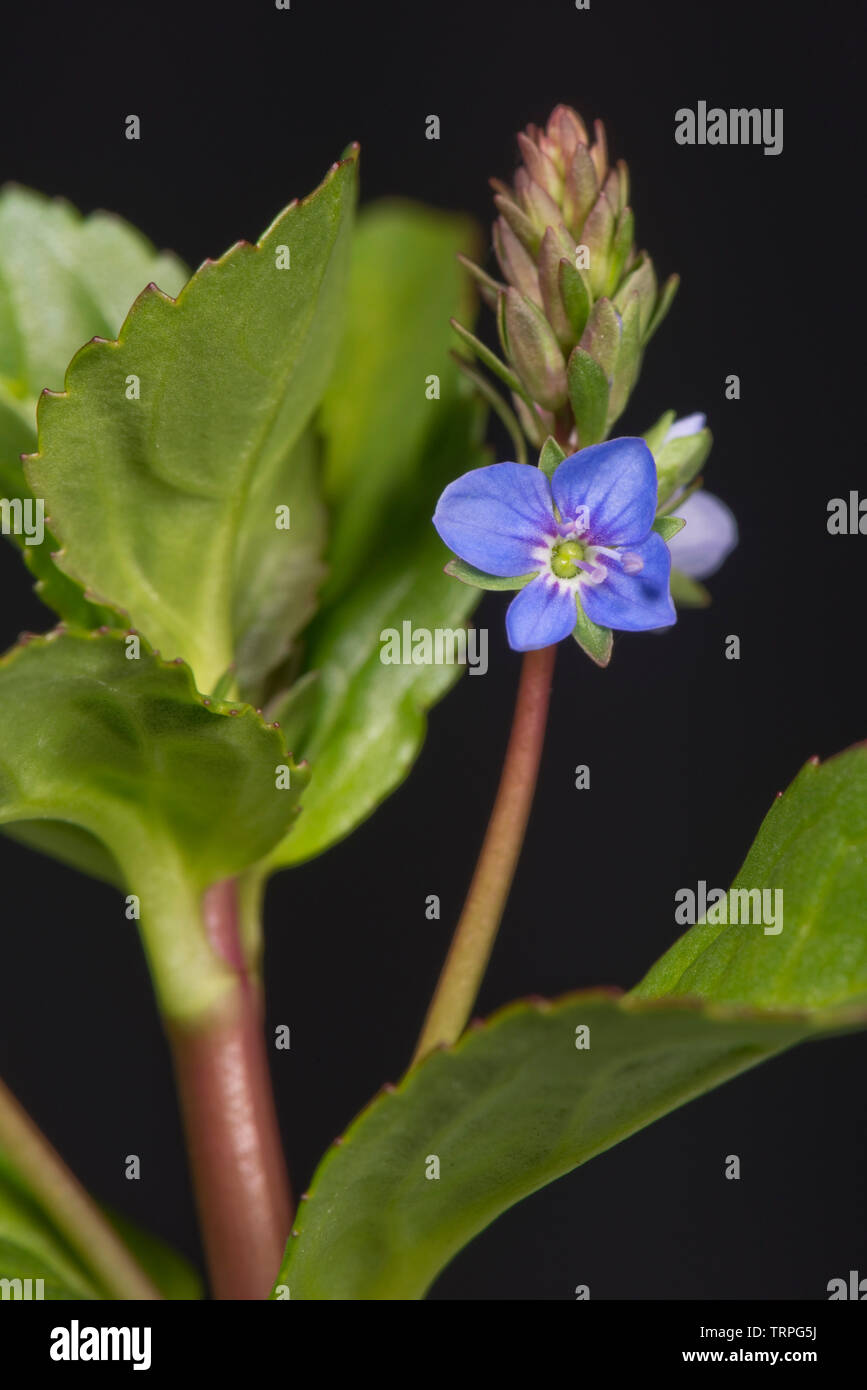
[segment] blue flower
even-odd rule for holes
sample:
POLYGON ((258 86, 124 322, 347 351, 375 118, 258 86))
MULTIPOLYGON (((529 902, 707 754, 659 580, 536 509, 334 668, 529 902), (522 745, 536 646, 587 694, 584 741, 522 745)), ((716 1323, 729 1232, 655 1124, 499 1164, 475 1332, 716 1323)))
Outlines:
MULTIPOLYGON (((738 527, 734 516, 726 504, 714 495, 701 490, 690 495, 682 502, 677 501, 683 489, 678 489, 668 501, 668 510, 676 511, 686 528, 670 538, 669 547, 673 562, 681 572, 694 579, 703 579, 715 573, 738 543, 738 527)), ((707 417, 702 413, 695 413, 672 422, 663 440, 663 444, 677 438, 689 437, 703 431, 707 417)))
POLYGON ((579 604, 587 618, 601 627, 626 631, 654 629, 675 623, 676 617, 669 590, 670 556, 663 538, 652 529, 657 504, 657 476, 653 456, 640 438, 621 438, 585 448, 563 460, 550 480, 535 466, 506 462, 474 470, 446 486, 432 520, 442 539, 463 561, 488 576, 526 580, 507 611, 507 636, 513 650, 528 651, 551 645, 570 635, 577 625, 579 604))
POLYGON ((730 509, 715 495, 699 490, 676 506, 677 515, 685 522, 685 528, 670 539, 669 544, 674 563, 681 572, 694 579, 704 579, 717 571, 738 542, 738 530, 736 521, 730 509))

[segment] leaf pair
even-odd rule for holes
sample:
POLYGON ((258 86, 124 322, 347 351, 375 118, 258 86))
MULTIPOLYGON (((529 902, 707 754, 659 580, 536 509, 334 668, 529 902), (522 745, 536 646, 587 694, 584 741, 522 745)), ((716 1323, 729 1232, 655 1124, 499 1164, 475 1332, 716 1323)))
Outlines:
MULTIPOLYGON (((41 595, 74 625, 133 624, 164 656, 188 661, 201 692, 235 693, 272 711, 301 750, 316 759, 319 773, 306 810, 304 838, 274 854, 274 867, 319 852, 362 820, 404 776, 424 735, 423 711, 457 678, 458 667, 390 668, 379 661, 380 631, 410 619, 414 627, 449 628, 464 623, 475 600, 440 573, 445 554, 429 523, 436 495, 453 474, 482 461, 479 414, 449 356, 449 313, 470 311, 455 254, 473 247, 473 227, 463 220, 397 202, 370 209, 350 243, 356 188, 355 150, 308 200, 289 206, 255 247, 241 243, 215 263, 206 263, 173 300, 153 286, 141 293, 115 341, 93 341, 74 356, 62 394, 46 394, 39 408, 39 450, 26 467, 64 548, 54 564, 47 553, 59 544, 50 534, 42 547, 22 547, 43 579, 41 595)), ((21 497, 26 491, 15 450, 34 446, 26 421, 41 380, 59 386, 65 355, 82 336, 115 334, 127 296, 150 275, 175 291, 183 271, 171 258, 158 258, 124 223, 100 216, 82 221, 68 208, 13 190, 0 198, 0 266, 10 287, 0 319, 0 403, 13 396, 15 430, 0 436, 7 476, 21 497), (58 243, 46 279, 19 241, 43 247, 50 232, 58 243), (51 294, 60 297, 56 315, 64 330, 52 336, 44 305, 51 294)), ((102 854, 76 833, 16 832, 91 871, 108 874, 102 854)))

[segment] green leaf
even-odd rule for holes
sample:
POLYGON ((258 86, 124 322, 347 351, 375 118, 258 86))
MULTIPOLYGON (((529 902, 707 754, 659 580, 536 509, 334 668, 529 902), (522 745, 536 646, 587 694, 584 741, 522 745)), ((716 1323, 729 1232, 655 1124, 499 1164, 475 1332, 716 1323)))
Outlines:
POLYGON ((570 355, 568 366, 569 397, 578 430, 581 448, 600 441, 604 437, 609 395, 609 384, 603 369, 585 349, 578 345, 570 355))
POLYGON ((421 458, 419 476, 427 482, 406 500, 415 508, 396 529, 393 541, 347 597, 319 616, 308 634, 307 666, 319 673, 317 710, 295 752, 311 763, 312 777, 302 799, 302 814, 292 832, 269 859, 272 869, 309 859, 350 832, 405 778, 425 735, 425 711, 448 691, 464 668, 456 664, 383 664, 384 633, 391 631, 403 638, 405 622, 414 630, 450 632, 463 628, 478 599, 478 591, 442 572, 448 554, 430 522, 437 494, 456 473, 486 461, 479 438, 479 416, 476 401, 463 398, 441 413, 440 425, 421 458))
POLYGON ((0 280, 5 308, 0 307, 0 372, 8 389, 21 398, 35 398, 43 387, 60 387, 71 354, 93 335, 114 336, 136 294, 153 280, 168 294, 178 293, 188 276, 187 268, 172 255, 158 255, 148 241, 123 219, 100 211, 84 218, 69 204, 14 185, 0 191, 0 280))
POLYGON ((116 1212, 108 1211, 107 1216, 144 1271, 166 1299, 173 1301, 190 1301, 202 1299, 205 1294, 202 1279, 187 1259, 162 1241, 116 1212))
POLYGON ((439 1271, 463 1245, 507 1207, 688 1100, 799 1041, 867 1024, 867 748, 864 744, 819 766, 811 762, 769 811, 733 889, 782 891, 785 913, 765 912, 764 924, 696 925, 670 950, 628 997, 590 990, 553 1002, 511 1004, 480 1029, 470 1029, 454 1047, 433 1054, 367 1107, 322 1162, 298 1216, 279 1279, 296 1299, 412 1299, 421 1297, 439 1271), (439 1181, 426 1178, 432 1155, 439 1161, 439 1181), (766 932, 775 914, 784 930, 766 932))
MULTIPOLYGON (((433 1054, 404 1078, 396 1091, 373 1100, 325 1157, 299 1210, 277 1284, 288 1286, 292 1300, 391 1300, 420 1298, 453 1255, 508 1207, 686 1101, 782 1049, 823 1030, 819 1020, 727 1014, 687 1004, 640 1004, 589 991, 548 1004, 511 1004, 480 1030, 467 1033, 454 1048, 433 1054), (432 1154, 439 1159, 439 1181, 428 1181, 425 1172, 432 1154), (589 1047, 577 1048, 580 1027, 589 1029, 589 1047)), ((845 1021, 828 1019, 825 1028, 843 1027, 845 1021)))
POLYGON ((276 669, 290 653, 295 639, 317 611, 317 591, 327 571, 323 559, 327 532, 326 512, 320 494, 320 444, 312 429, 307 429, 280 467, 258 470, 251 479, 246 508, 238 526, 231 628, 235 635, 235 676, 239 690, 254 701, 263 698, 263 675, 276 669))
MULTIPOLYGON (((0 1149, 0 1280, 44 1280, 44 1300, 94 1300, 104 1296, 103 1291, 32 1196, 28 1193, 18 1174, 14 1173, 0 1149)), ((28 1286, 22 1285, 20 1292, 13 1284, 7 1297, 23 1296, 28 1286)), ((31 1296, 35 1298, 39 1285, 31 1285, 31 1296)))
POLYGON ((579 599, 577 603, 577 623, 572 635, 577 643, 597 665, 604 668, 609 664, 613 649, 613 633, 610 629, 595 624, 585 613, 579 599))
POLYGON ((509 577, 505 578, 489 575, 464 562, 459 557, 455 557, 446 564, 444 572, 466 584, 485 590, 496 591, 512 591, 521 589, 535 577, 538 571, 518 577, 509 577))
POLYGON ((329 574, 322 604, 334 603, 340 595, 354 589, 368 564, 376 563, 384 547, 391 544, 395 515, 404 509, 403 497, 426 484, 421 471, 425 446, 457 393, 458 369, 450 354, 454 339, 449 320, 452 315, 472 316, 474 296, 456 255, 476 250, 476 231, 471 221, 406 202, 386 201, 372 205, 360 216, 353 240, 345 330, 335 367, 323 400, 320 423, 324 439, 324 489, 333 520, 327 555, 329 574))
POLYGON ((667 541, 675 535, 686 525, 685 519, 669 515, 661 516, 656 518, 653 524, 652 529, 662 536, 663 540, 667 541))
MULTIPOLYGON (((44 1300, 95 1300, 109 1297, 95 1276, 68 1246, 62 1234, 41 1211, 24 1186, 0 1173, 0 1279, 42 1279, 44 1300)), ((170 1247, 115 1213, 111 1213, 109 1219, 146 1274, 164 1298, 174 1301, 202 1299, 203 1295, 202 1281, 189 1262, 170 1247)), ((34 1298, 38 1287, 35 1283, 30 1290, 34 1298)))
POLYGON ((34 820, 3 824, 2 831, 7 838, 51 857, 68 866, 120 889, 124 889, 124 876, 119 866, 104 845, 89 832, 76 825, 46 817, 34 820))
POLYGON ((174 1299, 194 1299, 202 1297, 201 1283, 189 1263, 156 1238, 146 1234, 120 1215, 102 1213, 81 1187, 16 1100, 0 1082, 0 1280, 43 1280, 43 1286, 11 1286, 7 1297, 58 1299, 85 1299, 162 1296, 174 1299))
MULTIPOLYGON (((23 1246, 0 1235, 0 1276, 4 1299, 36 1298, 39 1292, 45 1301, 74 1301, 99 1297, 83 1280, 83 1272, 60 1272, 51 1261, 53 1250, 46 1250, 43 1242, 29 1243, 23 1246)), ((0 1184, 0 1225, 5 1224, 2 1184, 0 1184)))
POLYGON ((321 511, 313 490, 310 447, 298 443, 330 375, 340 332, 356 186, 356 153, 352 152, 310 197, 283 212, 255 246, 240 242, 216 262, 206 262, 173 300, 152 287, 139 295, 116 341, 88 344, 70 362, 63 394, 43 397, 39 407, 39 454, 28 464, 29 483, 45 500, 63 550, 59 566, 106 603, 120 607, 167 657, 182 656, 193 668, 200 689, 211 689, 225 669, 239 657, 243 695, 258 700, 265 665, 286 647, 285 631, 308 618, 321 574, 314 555, 321 535, 321 511), (252 611, 245 595, 260 594, 283 564, 284 586, 268 612, 252 611), (290 530, 278 530, 274 510, 276 500, 290 507, 290 530))
MULTIPOLYGON (((683 936, 651 970, 633 993, 638 998, 687 995, 717 1002, 744 1004, 769 1010, 822 1009, 867 1000, 867 745, 862 744, 821 764, 815 759, 806 764, 790 787, 772 805, 730 891, 725 916, 744 917, 748 899, 731 895, 765 893, 762 906, 765 925, 699 923, 683 936)), ((749 905, 754 922, 757 902, 754 895, 749 905)))
POLYGON ((556 470, 567 456, 565 452, 553 437, 549 436, 543 444, 537 465, 550 480, 556 470))
POLYGON ((275 696, 265 712, 267 720, 278 725, 283 735, 287 747, 291 752, 302 745, 316 714, 321 692, 321 680, 319 671, 309 671, 297 679, 291 687, 275 696))
MULTIPOLYGON (((142 928, 158 988, 170 1013, 192 1012, 222 991, 227 975, 202 930, 200 900, 203 889, 256 863, 280 840, 292 823, 307 775, 288 760, 282 736, 248 707, 206 701, 196 692, 188 667, 159 660, 141 638, 140 655, 129 660, 126 652, 135 650, 120 633, 57 632, 15 648, 0 660, 0 824, 39 826, 40 847, 54 853, 52 826, 72 827, 81 838, 65 837, 58 856, 73 860, 78 847, 101 847, 104 865, 114 866, 114 877, 140 899, 142 928)), ((79 867, 92 867, 86 854, 79 867)))
MULTIPOLYGON (((98 211, 85 219, 68 203, 9 185, 0 192, 0 494, 8 499, 32 500, 19 457, 37 449, 36 412, 38 395, 44 387, 61 388, 68 361, 80 346, 95 335, 114 338, 134 297, 150 282, 157 282, 166 293, 177 294, 190 273, 176 257, 157 254, 147 240, 120 218, 98 211)), ((80 587, 58 571, 50 555, 60 547, 49 531, 40 545, 26 544, 23 534, 13 536, 35 578, 40 599, 67 620, 87 627, 116 621, 109 611, 84 600, 80 587)))
POLYGON ((285 747, 279 732, 267 727, 250 707, 204 700, 195 689, 188 667, 158 659, 141 638, 138 658, 127 659, 128 641, 121 633, 57 632, 13 648, 0 662, 0 823, 46 818, 67 821, 97 838, 122 866, 138 854, 130 844, 137 830, 146 835, 154 823, 166 830, 200 888, 240 871, 263 856, 293 818, 298 795, 307 778, 302 770, 294 769, 294 789, 277 790, 273 768, 285 760, 285 747))
POLYGON ((157 1298, 156 1287, 15 1098, 0 1081, 0 1279, 7 1281, 0 1298, 40 1299, 157 1298))
POLYGON ((74 626, 89 628, 101 626, 123 627, 128 624, 128 615, 121 610, 109 607, 88 597, 80 584, 62 572, 54 561, 59 549, 59 543, 50 532, 46 532, 45 538, 41 545, 22 550, 24 561, 34 578, 36 591, 41 601, 63 620, 74 626))
MULTIPOLYGON (((272 868, 310 858, 353 829, 403 780, 423 741, 426 709, 448 690, 461 672, 460 665, 391 665, 382 663, 385 630, 456 630, 464 627, 479 594, 442 571, 449 556, 430 522, 442 488, 456 476, 486 461, 480 440, 484 413, 450 355, 449 311, 468 312, 465 280, 456 262, 456 251, 473 243, 472 227, 463 219, 430 212, 411 204, 388 203, 374 206, 361 217, 354 245, 346 336, 322 413, 328 500, 333 509, 334 535, 326 557, 332 573, 320 612, 306 633, 302 676, 319 673, 296 708, 289 693, 288 716, 293 749, 311 763, 313 774, 298 825, 270 859, 272 868), (426 383, 431 374, 439 377, 439 398, 428 398, 426 383)), ((274 717, 284 722, 277 701, 274 717)))

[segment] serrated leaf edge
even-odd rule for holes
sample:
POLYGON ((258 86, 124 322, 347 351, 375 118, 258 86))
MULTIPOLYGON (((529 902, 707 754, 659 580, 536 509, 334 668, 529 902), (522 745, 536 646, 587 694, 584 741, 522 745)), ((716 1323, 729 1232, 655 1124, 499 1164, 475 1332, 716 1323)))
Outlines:
POLYGON ((103 627, 90 630, 60 623, 45 634, 22 632, 15 644, 0 655, 0 671, 8 667, 21 658, 24 651, 32 647, 49 647, 59 640, 69 639, 87 642, 112 640, 119 643, 131 636, 138 637, 143 652, 139 660, 146 658, 163 670, 181 674, 186 684, 185 696, 192 703, 198 703, 210 713, 223 717, 237 717, 255 722, 265 731, 278 737, 281 756, 288 760, 290 771, 300 775, 305 786, 311 774, 305 759, 295 763, 291 753, 287 748, 278 722, 270 723, 265 720, 261 711, 240 700, 229 701, 215 700, 201 693, 196 686, 192 667, 182 658, 164 659, 158 650, 151 647, 146 638, 138 630, 103 627))
MULTIPOLYGON (((297 208, 305 206, 321 194, 333 181, 340 169, 357 163, 360 152, 359 142, 352 142, 346 156, 332 164, 319 184, 303 198, 291 200, 274 218, 255 243, 242 239, 235 242, 218 259, 206 258, 182 287, 176 298, 166 294, 153 281, 136 296, 122 324, 117 339, 111 339, 95 336, 75 352, 66 368, 63 391, 44 388, 38 397, 36 413, 37 441, 40 433, 44 408, 55 401, 68 400, 70 395, 69 379, 73 368, 84 355, 99 349, 117 349, 124 345, 128 328, 144 302, 154 296, 173 307, 181 305, 193 284, 224 266, 229 259, 241 252, 261 253, 265 242, 281 219, 297 208)), ((124 615, 126 611, 119 607, 117 600, 88 588, 87 583, 68 562, 62 522, 58 525, 52 517, 46 515, 45 524, 52 532, 60 547, 51 556, 60 571, 80 587, 89 601, 124 615)), ((31 470, 42 458, 41 450, 21 457, 26 482, 35 496, 39 494, 31 475, 31 470)))

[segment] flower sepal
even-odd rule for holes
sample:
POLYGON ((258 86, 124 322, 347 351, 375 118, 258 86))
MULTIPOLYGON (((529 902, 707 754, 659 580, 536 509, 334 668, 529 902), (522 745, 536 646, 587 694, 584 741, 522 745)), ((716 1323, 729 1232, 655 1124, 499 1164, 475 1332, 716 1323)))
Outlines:
POLYGON ((677 607, 682 608, 701 608, 708 607, 712 601, 711 595, 707 588, 699 582, 673 567, 670 576, 670 589, 671 595, 677 607))
POLYGON ((667 541, 677 534, 687 524, 684 518, 668 515, 657 517, 654 521, 652 529, 662 536, 663 540, 667 541))
POLYGON ((596 624, 587 617, 579 601, 577 605, 577 621, 572 635, 576 642, 595 664, 603 669, 609 664, 613 650, 613 633, 611 629, 596 624))
POLYGON ((538 575, 538 570, 521 576, 507 577, 500 577, 488 574, 463 561, 458 557, 454 557, 444 566, 444 572, 466 584, 480 589, 493 591, 520 590, 538 575))
POLYGON ((567 398, 566 363, 556 337, 543 312, 531 299, 510 286, 504 298, 505 333, 510 355, 518 376, 526 387, 531 398, 545 409, 556 413, 565 403, 567 398))
POLYGON ((604 437, 609 404, 610 389, 609 382, 604 370, 590 353, 579 345, 573 351, 569 359, 567 373, 569 398, 576 425, 579 447, 583 448, 601 441, 604 437))
POLYGON ((555 471, 568 455, 553 437, 549 436, 542 446, 537 465, 550 481, 555 471))
POLYGON ((656 463, 658 480, 658 507, 662 507, 678 489, 685 487, 695 479, 710 453, 713 441, 712 433, 706 426, 694 433, 667 438, 655 449, 651 448, 656 463))
POLYGON ((483 343, 472 333, 461 325, 456 319, 451 319, 451 325, 466 347, 506 385, 511 391, 521 392, 521 385, 515 373, 504 363, 483 343))
POLYGON ((662 414, 656 422, 642 436, 655 457, 663 445, 670 429, 676 420, 676 410, 668 410, 662 414))

